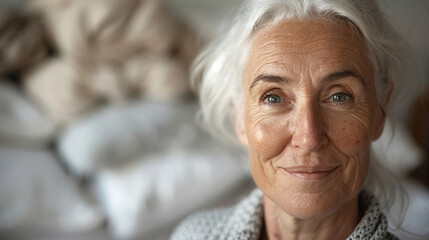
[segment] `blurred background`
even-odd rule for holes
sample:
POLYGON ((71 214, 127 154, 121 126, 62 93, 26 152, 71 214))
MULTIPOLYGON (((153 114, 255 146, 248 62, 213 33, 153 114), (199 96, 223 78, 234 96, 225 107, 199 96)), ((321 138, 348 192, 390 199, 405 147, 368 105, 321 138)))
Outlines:
MULTIPOLYGON (((246 153, 210 137, 198 124, 196 117, 198 109, 197 96, 190 90, 188 68, 201 47, 220 33, 219 26, 236 11, 243 0, 0 0, 0 239, 167 239, 175 225, 191 213, 204 208, 230 206, 255 187, 249 173, 246 153)), ((404 228, 415 233, 424 233, 429 221, 429 103, 429 89, 421 87, 418 92, 410 93, 406 101, 412 105, 395 117, 397 124, 387 128, 381 139, 374 143, 374 157, 381 159, 388 168, 402 179, 410 198, 410 208, 405 218, 404 228)), ((423 81, 429 83, 426 72, 429 67, 429 2, 424 0, 387 0, 379 2, 413 49, 411 53, 421 66, 423 81)), ((400 206, 395 204, 391 218, 400 213, 400 206)))

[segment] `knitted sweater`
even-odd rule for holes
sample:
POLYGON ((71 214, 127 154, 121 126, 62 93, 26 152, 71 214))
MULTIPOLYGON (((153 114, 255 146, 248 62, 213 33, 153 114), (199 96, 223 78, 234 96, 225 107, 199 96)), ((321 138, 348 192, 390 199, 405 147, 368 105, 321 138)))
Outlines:
MULTIPOLYGON (((255 189, 248 197, 244 199, 234 207, 226 209, 209 211, 198 213, 190 217, 180 224, 173 233, 169 240, 256 240, 260 239, 264 219, 263 208, 263 194, 259 189, 255 189)), ((363 190, 359 196, 359 202, 365 211, 364 215, 352 234, 345 240, 355 240, 359 239, 372 240, 392 240, 399 239, 387 231, 388 224, 385 216, 380 210, 379 203, 373 195, 363 190)))

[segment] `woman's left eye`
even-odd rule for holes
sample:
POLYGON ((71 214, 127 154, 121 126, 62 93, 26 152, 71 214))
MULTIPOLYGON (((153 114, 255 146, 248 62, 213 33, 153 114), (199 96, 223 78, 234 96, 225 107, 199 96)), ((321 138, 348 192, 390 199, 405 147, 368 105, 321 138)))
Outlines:
POLYGON ((351 100, 351 96, 345 93, 341 92, 342 93, 337 93, 331 96, 330 100, 334 102, 339 102, 337 103, 345 102, 351 100))

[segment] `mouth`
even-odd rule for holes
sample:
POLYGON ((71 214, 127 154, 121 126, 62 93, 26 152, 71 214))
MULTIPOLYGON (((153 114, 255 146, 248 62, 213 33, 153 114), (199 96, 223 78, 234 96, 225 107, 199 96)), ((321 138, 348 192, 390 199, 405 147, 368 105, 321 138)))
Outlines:
POLYGON ((303 180, 319 180, 329 176, 330 175, 339 167, 337 166, 321 166, 315 167, 297 166, 299 167, 280 168, 289 175, 298 179, 303 180))

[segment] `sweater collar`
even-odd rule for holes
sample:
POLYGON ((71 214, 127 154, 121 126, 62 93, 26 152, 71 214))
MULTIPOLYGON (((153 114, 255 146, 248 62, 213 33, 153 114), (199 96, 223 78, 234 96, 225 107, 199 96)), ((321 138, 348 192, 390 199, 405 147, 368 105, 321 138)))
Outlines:
MULTIPOLYGON (((235 209, 233 214, 229 220, 229 225, 233 229, 235 229, 234 234, 231 239, 241 239, 258 240, 260 237, 262 228, 264 223, 263 200, 263 192, 259 189, 254 189, 248 197, 242 200, 235 209)), ((383 239, 389 234, 387 229, 388 225, 386 217, 382 212, 378 201, 373 194, 365 190, 363 190, 359 195, 359 204, 364 213, 362 218, 353 232, 346 240, 367 239, 374 240, 383 239)))

